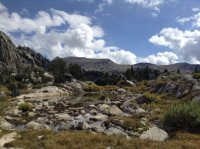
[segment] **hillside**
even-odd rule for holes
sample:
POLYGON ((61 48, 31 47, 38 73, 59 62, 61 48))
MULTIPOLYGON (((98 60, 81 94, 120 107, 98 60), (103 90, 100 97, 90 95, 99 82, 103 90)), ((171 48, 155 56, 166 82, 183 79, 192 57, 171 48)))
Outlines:
MULTIPOLYGON (((72 63, 73 64, 78 64, 83 68, 86 70, 104 71, 109 72, 122 72, 126 71, 126 69, 131 67, 131 65, 123 65, 117 64, 112 61, 108 59, 96 59, 77 57, 67 57, 62 59, 68 64, 72 63)), ((139 63, 132 66, 135 68, 144 68, 148 66, 149 68, 156 69, 163 71, 166 69, 167 69, 170 71, 177 71, 178 69, 182 72, 184 73, 189 72, 187 73, 193 72, 196 66, 200 69, 200 65, 191 64, 185 63, 179 63, 168 65, 157 65, 149 63, 139 63)))
POLYGON ((107 72, 122 72, 126 70, 128 68, 130 68, 130 65, 121 65, 117 64, 112 61, 108 59, 94 59, 90 58, 76 57, 67 57, 62 59, 68 64, 72 63, 73 64, 78 64, 83 68, 86 70, 104 71, 107 72))

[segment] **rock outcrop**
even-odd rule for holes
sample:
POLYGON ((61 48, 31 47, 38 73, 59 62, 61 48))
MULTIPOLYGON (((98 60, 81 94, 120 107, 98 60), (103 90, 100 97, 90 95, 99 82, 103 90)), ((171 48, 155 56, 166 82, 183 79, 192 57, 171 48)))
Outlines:
POLYGON ((20 46, 17 48, 13 43, 9 37, 4 33, 0 31, 0 67, 2 71, 2 68, 9 68, 13 70, 14 71, 18 71, 23 68, 29 68, 34 69, 32 68, 45 69, 45 70, 49 69, 50 63, 50 61, 42 56, 41 54, 37 53, 31 49, 26 47, 22 47, 20 46))

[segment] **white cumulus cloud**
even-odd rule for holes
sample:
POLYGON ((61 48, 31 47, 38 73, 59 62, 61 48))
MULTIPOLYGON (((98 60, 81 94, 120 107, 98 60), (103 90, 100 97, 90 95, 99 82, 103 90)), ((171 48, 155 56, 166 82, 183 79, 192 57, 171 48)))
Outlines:
MULTIPOLYGON (((106 41, 103 39, 104 35, 104 31, 100 26, 94 25, 90 17, 85 16, 78 14, 70 14, 66 12, 58 10, 52 9, 48 11, 39 11, 33 18, 21 16, 19 13, 13 12, 9 12, 5 6, 0 3, 0 30, 1 30, 9 34, 17 45, 27 46, 33 49, 51 59, 57 56, 63 57, 72 56, 94 58, 108 58, 112 60, 117 63, 124 64, 133 64, 136 62, 136 58, 135 54, 129 51, 121 49, 117 47, 113 46, 106 46, 106 41), (14 33, 18 33, 17 35, 14 33)), ((111 4, 113 2, 110 0, 104 1, 111 4)))
POLYGON ((171 49, 184 61, 185 61, 193 63, 199 63, 200 59, 200 31, 198 30, 187 30, 183 31, 178 29, 179 28, 163 28, 165 29, 161 30, 159 34, 153 36, 148 40, 152 43, 156 45, 166 46, 167 47, 171 49))
POLYGON ((175 53, 171 52, 162 52, 164 53, 158 52, 160 53, 149 55, 149 56, 145 58, 141 58, 137 60, 140 62, 143 62, 152 63, 160 65, 164 65, 176 63, 178 62, 179 58, 175 53))

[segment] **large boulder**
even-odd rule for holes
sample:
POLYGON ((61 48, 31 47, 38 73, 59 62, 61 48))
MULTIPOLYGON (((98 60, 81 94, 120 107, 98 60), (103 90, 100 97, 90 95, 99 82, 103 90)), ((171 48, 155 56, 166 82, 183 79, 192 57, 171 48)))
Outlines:
POLYGON ((121 116, 125 114, 117 107, 118 106, 112 105, 109 110, 109 114, 112 115, 117 116, 121 116))
POLYGON ((4 119, 2 118, 0 118, 0 128, 1 128, 5 130, 10 130, 14 128, 14 125, 11 124, 4 119))
POLYGON ((108 115, 121 116, 125 114, 120 110, 122 109, 120 109, 115 105, 110 106, 106 104, 102 104, 101 106, 100 104, 99 110, 103 113, 108 115))
POLYGON ((37 130, 48 129, 49 131, 50 128, 48 126, 40 124, 34 121, 32 121, 26 124, 26 128, 31 129, 37 130))
POLYGON ((127 134, 121 129, 116 128, 112 127, 111 127, 103 133, 107 134, 105 135, 114 135, 127 136, 127 134))
POLYGON ((17 135, 17 133, 15 132, 11 133, 5 135, 0 138, 0 147, 3 147, 6 143, 10 143, 14 141, 17 135))
POLYGON ((140 135, 140 139, 147 139, 155 141, 160 141, 162 142, 166 140, 166 138, 167 140, 169 136, 168 135, 166 131, 165 133, 165 131, 161 129, 156 127, 153 127, 148 130, 144 132, 140 135))

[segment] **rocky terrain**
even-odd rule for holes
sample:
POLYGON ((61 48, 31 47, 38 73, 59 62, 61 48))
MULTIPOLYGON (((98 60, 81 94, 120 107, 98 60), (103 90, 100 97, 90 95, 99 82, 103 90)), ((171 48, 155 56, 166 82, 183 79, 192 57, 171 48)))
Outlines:
MULTIPOLYGON (((171 129, 164 127, 160 118, 159 114, 162 114, 169 104, 188 98, 192 101, 199 103, 200 83, 198 79, 194 79, 191 75, 187 74, 188 75, 179 75, 161 76, 158 80, 148 81, 140 94, 141 84, 139 82, 136 86, 121 88, 117 87, 116 89, 105 92, 101 90, 97 92, 99 96, 91 99, 89 96, 83 96, 83 95, 72 97, 64 95, 70 95, 70 92, 63 88, 53 87, 53 86, 40 89, 30 95, 24 95, 11 99, 11 105, 5 111, 5 115, 1 117, 0 124, 1 129, 13 132, 8 136, 3 136, 8 138, 13 141, 17 138, 12 139, 16 132, 19 133, 28 130, 33 130, 38 131, 49 130, 55 133, 66 131, 88 131, 97 134, 103 134, 107 136, 114 135, 125 137, 128 141, 134 138, 163 142, 169 139, 171 135, 171 129), (152 92, 148 94, 155 95, 154 97, 147 96, 146 92, 152 92)), ((1 137, 0 142, 5 139, 1 137)), ((12 141, 7 141, 8 143, 12 141)))
MULTIPOLYGON (((191 73, 199 65, 192 65, 184 63, 162 66, 145 63, 136 64, 134 67, 144 68, 147 67, 163 71, 167 68, 170 72, 162 74, 154 80, 141 80, 140 82, 127 80, 124 76, 121 76, 121 82, 114 85, 99 86, 90 81, 82 81, 75 79, 61 70, 62 73, 68 77, 68 80, 61 83, 55 83, 53 73, 48 72, 51 62, 29 48, 23 47, 16 47, 9 38, 9 37, 0 31, 0 59, 2 68, 10 68, 16 72, 9 75, 5 72, 2 76, 1 81, 3 82, 0 86, 0 148, 18 149, 16 147, 32 149, 41 148, 47 149, 80 148, 91 148, 95 143, 95 148, 106 148, 106 149, 119 148, 199 148, 200 144, 199 128, 200 108, 200 73, 191 73), (16 74, 23 68, 31 68, 30 77, 25 79, 27 71, 23 72, 17 76, 16 74), (16 92, 17 84, 20 92, 17 94, 10 94, 16 92), (180 69, 181 73, 174 73, 177 69, 180 69), (169 108, 174 106, 174 110, 169 108)), ((97 59, 75 58, 71 57, 69 58, 64 58, 63 68, 64 70, 65 64, 74 63, 80 64, 85 70, 96 70, 112 72, 121 72, 126 70, 131 65, 118 65, 107 59, 97 59)), ((59 77, 60 72, 56 73, 59 77)))

